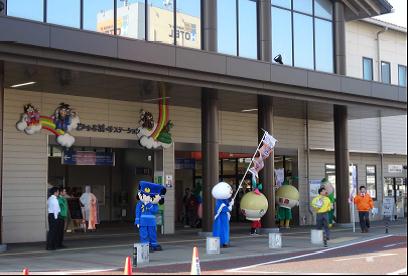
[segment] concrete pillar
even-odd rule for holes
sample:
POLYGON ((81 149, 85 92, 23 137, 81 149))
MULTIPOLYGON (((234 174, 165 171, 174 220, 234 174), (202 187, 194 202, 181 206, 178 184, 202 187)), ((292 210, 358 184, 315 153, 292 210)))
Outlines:
MULTIPOLYGON (((204 233, 212 232, 212 226, 214 214, 215 202, 211 194, 212 187, 219 182, 219 131, 218 108, 218 97, 216 89, 202 88, 201 100, 202 116, 201 114, 202 128, 202 149, 203 183, 203 209, 202 230, 204 233)), ((202 43, 202 49, 208 51, 217 51, 217 0, 207 0, 201 2, 202 43)))
MULTIPOLYGON (((262 191, 267 198, 269 206, 266 215, 264 215, 262 222, 262 227, 265 229, 269 229, 276 228, 275 219, 275 203, 274 180, 274 153, 272 153, 270 157, 265 161, 263 170, 260 171, 259 175, 260 181, 263 185, 263 191, 262 191)), ((268 96, 258 95, 258 119, 259 139, 261 139, 263 135, 262 129, 266 130, 271 134, 273 134, 273 98, 268 96)))
POLYGON ((258 58, 259 60, 271 62, 272 60, 271 29, 271 7, 270 0, 259 0, 257 2, 258 24, 258 58))
MULTIPOLYGON (((336 193, 337 223, 350 223, 350 210, 348 201, 349 191, 349 162, 348 139, 348 129, 347 106, 334 105, 334 126, 335 148, 336 181, 336 193)), ((334 4, 334 17, 335 39, 335 55, 336 73, 342 75, 346 75, 346 46, 345 31, 344 4, 338 0, 334 4)))
POLYGON ((201 104, 202 112, 201 121, 202 127, 202 155, 203 177, 203 211, 202 232, 211 232, 214 214, 215 201, 211 194, 212 187, 219 182, 219 129, 218 104, 217 91, 212 89, 204 88, 202 90, 202 106, 201 104))
POLYGON ((2 183, 3 177, 2 173, 3 163, 3 130, 4 124, 3 126, 4 115, 3 117, 4 111, 4 62, 0 60, 0 252, 5 251, 5 245, 2 245, 3 222, 2 203, 2 183))
POLYGON ((203 50, 210 51, 217 51, 217 0, 206 0, 201 2, 201 13, 202 35, 202 44, 201 46, 203 50))
POLYGON ((336 210, 337 223, 350 223, 350 211, 348 199, 349 195, 349 162, 348 139, 348 130, 347 107, 335 105, 334 108, 334 126, 335 148, 336 181, 336 210))
POLYGON ((346 75, 346 44, 345 31, 344 4, 340 1, 336 0, 334 4, 334 23, 335 43, 334 48, 335 46, 335 57, 336 73, 342 75, 346 75))

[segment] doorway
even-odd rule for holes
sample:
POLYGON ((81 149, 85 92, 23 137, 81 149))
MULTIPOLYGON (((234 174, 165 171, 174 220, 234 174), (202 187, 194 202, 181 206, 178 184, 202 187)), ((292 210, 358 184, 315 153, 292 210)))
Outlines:
POLYGON ((407 208, 406 204, 407 200, 406 187, 406 179, 405 179, 401 177, 385 177, 384 180, 384 197, 390 197, 394 198, 395 206, 396 210, 395 211, 394 219, 401 218, 405 217, 407 212, 407 208))

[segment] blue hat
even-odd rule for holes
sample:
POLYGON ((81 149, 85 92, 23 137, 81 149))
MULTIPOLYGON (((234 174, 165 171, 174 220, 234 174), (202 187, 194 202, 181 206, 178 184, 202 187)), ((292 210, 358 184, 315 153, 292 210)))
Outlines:
POLYGON ((165 188, 160 184, 153 183, 144 181, 140 181, 139 184, 139 192, 146 195, 153 196, 163 194, 163 191, 161 191, 165 188))

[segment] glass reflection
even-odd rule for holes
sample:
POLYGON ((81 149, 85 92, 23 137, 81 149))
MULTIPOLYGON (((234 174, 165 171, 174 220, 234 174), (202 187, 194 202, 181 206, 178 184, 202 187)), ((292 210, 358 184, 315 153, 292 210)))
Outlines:
POLYGON ((8 0, 7 3, 7 15, 17 17, 33 20, 38 21, 43 21, 43 0, 32 0, 28 1, 12 0, 8 0))
POLYGON ((81 27, 80 26, 80 0, 47 0, 47 22, 60 25, 77 28, 81 27))
POLYGON ((333 5, 331 1, 329 0, 315 0, 315 16, 321 17, 324 18, 331 20, 333 17, 333 5))
POLYGON ((177 20, 176 39, 177 45, 188 47, 192 48, 201 49, 201 26, 200 21, 201 5, 200 0, 177 0, 177 20))
POLYGON ((312 17, 296 13, 293 14, 294 19, 294 66, 309 69, 313 69, 314 67, 313 38, 313 22, 312 17))
POLYGON ((217 1, 217 42, 218 52, 233 55, 237 55, 237 38, 236 25, 237 21, 236 14, 236 0, 223 0, 221 1, 217 1))
POLYGON ((167 1, 159 0, 148 0, 148 40, 153 41, 170 44, 174 44, 174 8, 172 0, 165 0, 167 1))
POLYGON ((390 84, 391 80, 390 65, 388 62, 382 62, 381 64, 381 68, 382 82, 388 84, 390 84))
POLYGON ((407 87, 406 86, 406 79, 407 73, 406 68, 407 70, 406 66, 399 65, 398 68, 399 79, 398 80, 399 86, 407 87))
POLYGON ((272 0, 271 3, 273 5, 274 5, 282 7, 289 9, 291 9, 291 0, 272 0))
POLYGON ((145 38, 145 0, 117 0, 117 35, 127 37, 139 39, 144 40, 145 38))
POLYGON ((113 23, 114 19, 114 4, 112 0, 84 0, 83 5, 83 29, 88 30, 95 31, 114 35, 114 28, 113 23))
POLYGON ((310 14, 314 13, 313 12, 313 5, 312 0, 293 0, 293 10, 294 10, 305 13, 310 14))
POLYGON ((249 0, 239 0, 239 56, 250 58, 257 59, 257 19, 256 2, 249 0))
POLYGON ((273 7, 272 8, 272 58, 280 54, 282 55, 282 60, 285 65, 292 65, 292 29, 291 12, 289 11, 273 7))
POLYGON ((316 66, 316 70, 333 73, 334 69, 333 52, 333 38, 332 23, 333 22, 319 19, 315 18, 315 42, 316 66))

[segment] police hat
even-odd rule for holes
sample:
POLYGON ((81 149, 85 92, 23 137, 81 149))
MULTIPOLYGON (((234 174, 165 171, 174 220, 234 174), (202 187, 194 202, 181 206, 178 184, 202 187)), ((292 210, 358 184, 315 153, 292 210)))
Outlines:
POLYGON ((144 181, 140 181, 139 184, 139 192, 146 195, 152 196, 159 195, 163 195, 163 189, 166 189, 160 184, 158 184, 144 181))

